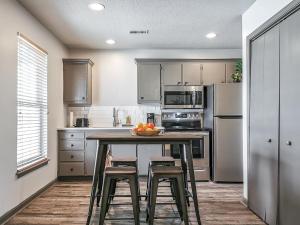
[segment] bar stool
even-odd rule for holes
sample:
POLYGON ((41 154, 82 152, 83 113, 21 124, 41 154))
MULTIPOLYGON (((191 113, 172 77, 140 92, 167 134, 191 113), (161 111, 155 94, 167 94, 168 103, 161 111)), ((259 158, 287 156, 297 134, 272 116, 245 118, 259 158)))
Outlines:
MULTIPOLYGON (((104 224, 104 221, 110 205, 109 199, 110 195, 110 191, 111 183, 114 180, 128 180, 129 185, 130 187, 131 195, 134 217, 135 225, 139 225, 140 224, 139 215, 139 206, 138 189, 138 185, 136 177, 137 176, 135 167, 107 167, 105 171, 104 178, 104 182, 101 206, 99 224, 104 224)), ((113 219, 117 219, 119 218, 115 218, 113 219)), ((119 219, 123 219, 125 218, 121 218, 119 219)), ((128 196, 123 196, 126 197, 128 196)))
POLYGON ((158 187, 159 181, 162 179, 167 179, 171 180, 171 185, 173 186, 175 193, 175 199, 178 211, 182 220, 183 220, 185 225, 189 225, 188 219, 187 204, 185 196, 184 177, 181 167, 175 166, 151 166, 150 177, 148 196, 147 212, 147 220, 149 221, 149 225, 153 225, 154 219, 155 210, 158 187))
MULTIPOLYGON (((146 199, 147 201, 148 195, 151 176, 150 171, 152 166, 175 166, 175 161, 173 157, 164 156, 160 156, 158 157, 151 157, 149 163, 148 168, 147 185, 145 201, 146 199)), ((172 186, 170 183, 171 192, 174 197, 174 189, 173 191, 172 186)))
MULTIPOLYGON (((110 160, 112 167, 135 167, 136 169, 136 177, 138 183, 138 171, 137 158, 135 157, 112 157, 112 159, 110 160)), ((112 180, 111 182, 109 198, 109 203, 113 200, 115 193, 116 187, 118 180, 112 180)), ((99 207, 100 198, 97 198, 97 206, 99 207)), ((138 186, 138 190, 140 190, 139 188, 139 184, 138 186)), ((140 196, 140 191, 138 191, 138 192, 140 196)))

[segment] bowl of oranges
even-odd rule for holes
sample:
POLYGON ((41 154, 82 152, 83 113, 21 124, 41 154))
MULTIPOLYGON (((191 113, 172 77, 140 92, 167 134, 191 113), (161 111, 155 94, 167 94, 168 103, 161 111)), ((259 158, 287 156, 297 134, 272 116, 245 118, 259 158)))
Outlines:
POLYGON ((160 134, 161 130, 156 127, 155 126, 153 123, 138 123, 134 129, 133 128, 132 132, 134 135, 143 136, 156 136, 160 134))

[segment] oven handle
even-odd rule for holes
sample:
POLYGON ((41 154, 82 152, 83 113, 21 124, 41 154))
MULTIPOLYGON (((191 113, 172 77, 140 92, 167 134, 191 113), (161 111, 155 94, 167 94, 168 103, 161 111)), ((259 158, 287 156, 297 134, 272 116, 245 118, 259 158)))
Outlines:
POLYGON ((196 92, 197 91, 193 90, 192 99, 193 104, 193 108, 195 108, 196 102, 196 92))

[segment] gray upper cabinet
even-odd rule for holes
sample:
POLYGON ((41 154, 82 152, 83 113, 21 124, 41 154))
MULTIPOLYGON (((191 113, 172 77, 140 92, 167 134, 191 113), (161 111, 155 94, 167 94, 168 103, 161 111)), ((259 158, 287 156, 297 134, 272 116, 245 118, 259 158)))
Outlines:
POLYGON ((223 62, 206 62, 202 63, 202 75, 201 73, 202 79, 202 84, 205 85, 211 85, 217 83, 224 83, 226 82, 225 69, 225 63, 223 62))
POLYGON ((138 102, 139 104, 144 103, 160 103, 161 97, 161 89, 160 91, 161 83, 160 85, 161 79, 161 68, 160 64, 144 63, 139 63, 137 64, 138 84, 138 102))
POLYGON ((182 81, 184 85, 201 85, 201 64, 198 62, 188 62, 182 64, 182 73, 183 81, 182 81))
POLYGON ((83 106, 92 104, 92 70, 93 62, 88 59, 63 59, 63 69, 64 91, 64 103, 73 106, 83 106))
POLYGON ((299 102, 300 90, 299 86, 300 80, 299 72, 300 68, 300 50, 299 46, 300 34, 300 11, 297 11, 288 18, 283 21, 280 26, 280 162, 279 166, 280 170, 280 205, 279 210, 280 214, 279 218, 280 218, 279 224, 290 225, 298 224, 300 220, 300 196, 299 192, 300 188, 300 181, 299 177, 300 167, 300 128, 299 124, 300 106, 299 102))
POLYGON ((162 84, 165 85, 182 85, 182 64, 179 62, 173 62, 169 63, 163 63, 162 66, 162 84))

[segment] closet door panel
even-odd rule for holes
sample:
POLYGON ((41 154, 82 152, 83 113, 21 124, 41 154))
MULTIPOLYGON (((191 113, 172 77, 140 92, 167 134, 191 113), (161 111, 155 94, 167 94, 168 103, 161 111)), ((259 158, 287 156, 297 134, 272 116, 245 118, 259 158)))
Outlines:
POLYGON ((300 170, 300 127, 299 123, 300 107, 300 34, 300 11, 298 11, 282 22, 280 28, 280 166, 280 204, 279 208, 280 214, 280 225, 291 225, 298 224, 300 220, 300 180, 299 176, 300 170))

